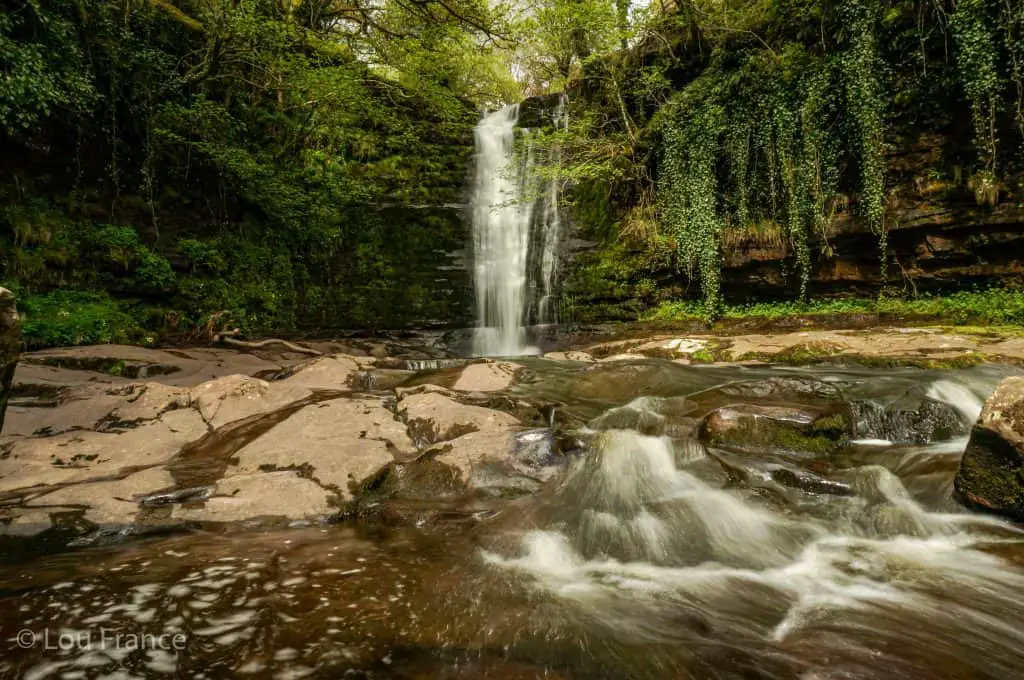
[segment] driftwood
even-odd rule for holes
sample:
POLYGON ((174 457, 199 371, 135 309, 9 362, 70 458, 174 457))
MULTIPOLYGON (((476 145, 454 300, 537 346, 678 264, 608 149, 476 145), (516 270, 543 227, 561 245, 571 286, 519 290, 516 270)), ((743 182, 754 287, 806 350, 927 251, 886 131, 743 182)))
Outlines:
POLYGON ((317 356, 323 356, 322 352, 295 344, 281 339, 273 338, 257 341, 246 341, 238 339, 237 335, 240 335, 240 329, 237 328, 229 330, 224 330, 214 335, 214 342, 227 345, 249 349, 258 349, 273 345, 280 345, 294 352, 317 356))
POLYGON ((238 328, 224 328, 220 331, 215 330, 218 323, 230 314, 226 311, 214 313, 204 326, 201 335, 205 336, 212 344, 220 344, 249 349, 258 349, 273 345, 280 345, 294 352, 316 356, 323 356, 322 352, 277 338, 272 338, 259 341, 247 341, 239 339, 242 331, 238 328))

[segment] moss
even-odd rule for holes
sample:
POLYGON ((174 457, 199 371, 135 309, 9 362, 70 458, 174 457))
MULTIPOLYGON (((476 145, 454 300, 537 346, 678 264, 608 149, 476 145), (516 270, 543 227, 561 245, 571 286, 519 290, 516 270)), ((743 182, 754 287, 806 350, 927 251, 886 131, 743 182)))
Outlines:
MULTIPOLYGON (((782 422, 761 418, 749 418, 742 421, 739 425, 713 437, 711 444, 747 450, 776 449, 793 452, 807 453, 824 456, 833 454, 845 444, 847 439, 845 428, 827 427, 819 430, 813 426, 805 432, 782 422)), ((839 415, 839 420, 822 419, 826 425, 834 426, 841 422, 845 425, 845 420, 839 415)))
POLYGON ((1024 521, 1024 472, 1020 452, 996 435, 977 427, 962 461, 955 483, 957 490, 969 505, 997 512, 1024 521))

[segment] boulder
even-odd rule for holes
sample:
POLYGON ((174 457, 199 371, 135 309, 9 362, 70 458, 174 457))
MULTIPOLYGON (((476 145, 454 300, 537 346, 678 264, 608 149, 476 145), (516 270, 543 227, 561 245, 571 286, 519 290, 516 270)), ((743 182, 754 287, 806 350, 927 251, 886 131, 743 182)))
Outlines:
POLYGON ((333 489, 343 500, 352 498, 351 487, 358 485, 397 458, 410 459, 417 452, 403 424, 396 420, 381 398, 340 398, 303 407, 235 454, 235 464, 227 474, 248 474, 260 471, 290 469, 299 471, 322 486, 333 489))
POLYGON ((866 439, 887 440, 895 443, 922 444, 948 440, 968 433, 969 425, 955 408, 945 403, 911 392, 891 404, 885 405, 870 401, 854 401, 850 405, 854 422, 854 434, 857 438, 866 439))
POLYGON ((831 454, 844 445, 850 434, 850 424, 842 413, 818 410, 808 407, 748 404, 735 404, 717 408, 705 417, 700 427, 700 439, 709 446, 750 453, 771 453, 812 457, 831 454))
POLYGON ((5 288, 0 288, 0 433, 3 429, 4 418, 21 347, 21 340, 19 319, 16 308, 16 302, 13 293, 5 288))
POLYGON ((986 402, 979 418, 973 429, 955 481, 955 487, 960 497, 969 505, 1001 514, 1019 521, 1024 521, 1024 377, 1011 377, 1004 380, 986 402))
POLYGON ((405 420, 412 440, 422 448, 435 443, 452 440, 471 433, 499 434, 521 425, 518 419, 507 413, 482 407, 463 404, 456 400, 454 394, 440 387, 429 386, 411 391, 400 391, 401 397, 397 405, 398 414, 405 420))

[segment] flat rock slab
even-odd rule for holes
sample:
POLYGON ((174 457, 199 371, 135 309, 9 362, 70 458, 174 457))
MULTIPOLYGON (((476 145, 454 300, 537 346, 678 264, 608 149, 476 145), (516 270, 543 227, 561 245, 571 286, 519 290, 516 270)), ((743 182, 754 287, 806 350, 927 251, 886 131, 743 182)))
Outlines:
POLYGON ((910 361, 933 359, 955 359, 972 353, 1009 361, 1024 361, 1024 338, 1007 338, 996 335, 958 333, 937 328, 880 328, 869 330, 816 330, 782 333, 757 333, 725 336, 699 335, 681 337, 659 332, 645 337, 599 343, 580 347, 586 353, 611 360, 621 357, 640 356, 669 358, 690 356, 713 347, 716 359, 730 361, 771 360, 775 355, 787 360, 787 356, 802 351, 810 357, 868 357, 910 361))
POLYGON ((522 366, 511 362, 497 361, 495 362, 476 363, 465 366, 452 388, 456 391, 473 392, 487 392, 504 390, 511 386, 520 372, 524 370, 522 366))
POLYGON ((283 381, 271 383, 260 379, 242 375, 229 375, 204 383, 192 389, 190 396, 190 402, 210 425, 215 428, 259 414, 270 413, 312 396, 312 390, 299 383, 290 383, 283 381))
POLYGON ((309 479, 303 479, 296 471, 279 471, 274 472, 234 475, 223 479, 218 482, 213 496, 200 505, 175 506, 172 514, 174 520, 205 522, 235 522, 267 517, 281 517, 289 519, 312 519, 327 516, 335 510, 331 501, 333 494, 309 479))
POLYGON ((168 411, 155 420, 120 433, 109 432, 75 431, 51 437, 7 439, 4 444, 6 455, 0 456, 0 491, 11 491, 25 488, 87 481, 101 477, 119 475, 125 469, 165 464, 186 445, 199 439, 208 432, 207 425, 194 409, 168 411))
POLYGON ((357 485, 397 458, 409 458, 417 452, 402 423, 396 420, 381 398, 341 398, 306 406, 236 453, 236 465, 228 470, 228 474, 245 474, 262 470, 297 469, 323 486, 332 487, 343 500, 353 498, 350 485, 357 485))
POLYGON ((27 505, 31 507, 55 506, 60 507, 79 507, 85 509, 85 519, 99 526, 131 524, 140 510, 137 497, 172 486, 174 481, 170 474, 162 468, 153 468, 135 473, 121 479, 73 484, 34 498, 27 505))

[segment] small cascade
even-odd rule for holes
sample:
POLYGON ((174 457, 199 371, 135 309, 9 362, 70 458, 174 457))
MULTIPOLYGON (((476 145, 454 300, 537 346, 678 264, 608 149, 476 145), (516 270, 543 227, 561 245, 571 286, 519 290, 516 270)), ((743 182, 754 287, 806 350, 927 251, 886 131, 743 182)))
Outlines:
MULTIPOLYGON (((518 128, 519 105, 513 105, 485 115, 475 129, 476 163, 471 197, 477 320, 473 345, 474 354, 480 356, 512 356, 537 353, 537 349, 527 345, 526 324, 548 324, 556 321, 555 289, 559 246, 563 238, 562 220, 559 212, 560 180, 556 177, 545 180, 538 171, 540 166, 560 163, 560 152, 541 153, 531 138, 530 131, 518 128), (516 146, 517 134, 523 134, 525 143, 516 146)), ((550 116, 556 129, 567 127, 567 100, 564 94, 550 116)))

